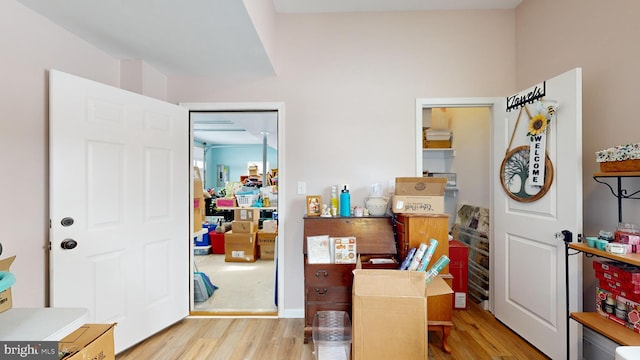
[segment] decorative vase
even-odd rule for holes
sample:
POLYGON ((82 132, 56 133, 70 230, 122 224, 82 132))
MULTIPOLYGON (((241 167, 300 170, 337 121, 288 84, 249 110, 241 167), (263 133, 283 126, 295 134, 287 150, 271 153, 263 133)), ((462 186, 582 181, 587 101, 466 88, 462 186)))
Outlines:
POLYGON ((387 207, 389 199, 388 197, 370 197, 365 200, 365 206, 369 212, 369 215, 374 216, 380 216, 384 215, 387 211, 387 207))

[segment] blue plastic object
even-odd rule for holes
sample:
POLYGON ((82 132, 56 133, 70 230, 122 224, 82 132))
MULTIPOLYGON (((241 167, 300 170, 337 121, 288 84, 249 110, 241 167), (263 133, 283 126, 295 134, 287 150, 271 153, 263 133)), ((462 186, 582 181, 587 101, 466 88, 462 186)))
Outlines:
POLYGON ((6 290, 12 286, 15 282, 15 277, 12 273, 5 271, 0 271, 0 292, 2 292, 6 290))

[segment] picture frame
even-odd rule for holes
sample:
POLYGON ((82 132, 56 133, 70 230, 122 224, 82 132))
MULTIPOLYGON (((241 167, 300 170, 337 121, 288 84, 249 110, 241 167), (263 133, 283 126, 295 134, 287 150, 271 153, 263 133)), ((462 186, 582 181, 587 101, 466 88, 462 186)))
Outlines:
POLYGON ((321 196, 319 195, 308 195, 310 196, 306 196, 306 212, 307 216, 320 216, 322 212, 322 205, 321 196))

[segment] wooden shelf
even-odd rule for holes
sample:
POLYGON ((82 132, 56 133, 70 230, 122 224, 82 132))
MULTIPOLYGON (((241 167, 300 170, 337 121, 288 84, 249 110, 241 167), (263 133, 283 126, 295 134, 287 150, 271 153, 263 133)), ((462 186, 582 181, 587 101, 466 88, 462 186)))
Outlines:
POLYGON ((593 248, 584 243, 569 243, 569 248, 580 251, 584 253, 606 258, 613 260, 622 262, 638 266, 640 266, 640 254, 637 253, 622 255, 613 254, 611 253, 593 248))
POLYGON ((452 148, 423 148, 423 151, 453 151, 456 149, 452 148))
POLYGON ((618 344, 626 346, 640 346, 640 334, 634 332, 634 331, 614 322, 595 312, 575 312, 570 314, 570 317, 585 326, 605 336, 618 344))
POLYGON ((593 177, 609 177, 613 178, 622 177, 640 177, 640 171, 632 171, 630 172, 597 172, 593 174, 593 177))

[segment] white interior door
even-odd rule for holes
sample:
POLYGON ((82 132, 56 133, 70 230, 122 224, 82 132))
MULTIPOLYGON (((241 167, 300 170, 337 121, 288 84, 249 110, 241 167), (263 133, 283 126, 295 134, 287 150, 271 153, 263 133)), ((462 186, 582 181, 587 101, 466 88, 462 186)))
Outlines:
MULTIPOLYGON (((545 88, 544 104, 558 103, 556 117, 552 119, 547 137, 546 149, 553 165, 554 177, 548 192, 538 200, 530 202, 521 202, 510 198, 502 187, 500 179, 500 168, 507 149, 529 144, 527 115, 524 111, 510 147, 509 144, 519 111, 505 112, 507 99, 503 99, 494 109, 493 146, 493 166, 492 243, 492 280, 494 313, 497 318, 554 360, 567 358, 567 328, 564 244, 553 235, 563 230, 572 231, 575 239, 582 230, 582 133, 581 122, 582 110, 581 69, 575 69, 537 85, 538 89, 545 88)), ((582 263, 572 257, 569 263, 571 311, 581 305, 582 263)), ((576 359, 579 338, 575 322, 571 322, 571 358, 576 359)), ((520 98, 535 92, 533 87, 515 94, 520 98)), ((528 104, 532 116, 536 116, 535 104, 528 104)))
POLYGON ((190 204, 189 127, 187 109, 140 95, 57 71, 50 71, 50 298, 52 307, 83 307, 89 309, 90 322, 103 323, 117 322, 115 333, 116 353, 189 315, 189 284, 190 204))

